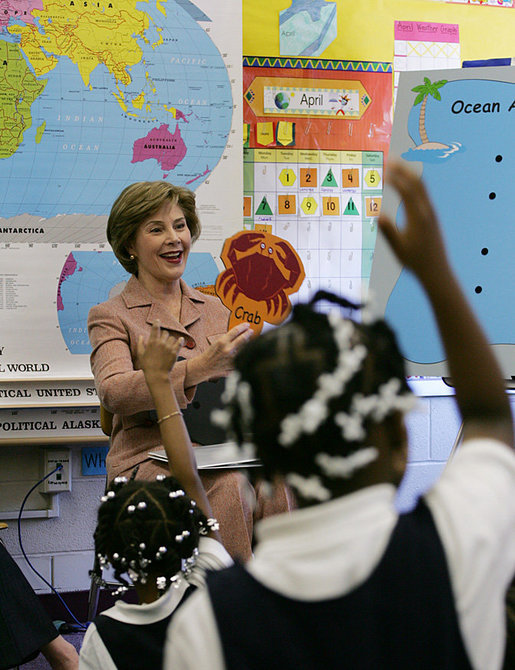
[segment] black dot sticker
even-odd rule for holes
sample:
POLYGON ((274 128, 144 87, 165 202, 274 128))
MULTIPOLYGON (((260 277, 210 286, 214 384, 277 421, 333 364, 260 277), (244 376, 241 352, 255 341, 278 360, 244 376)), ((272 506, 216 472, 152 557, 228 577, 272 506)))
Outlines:
POLYGON ((495 159, 495 161, 499 163, 500 162, 504 159, 503 158, 501 155, 497 155, 495 159))
POLYGON ((489 195, 489 199, 492 200, 494 200, 496 198, 496 194, 495 192, 491 192, 489 195))
POLYGON ((484 248, 481 250, 481 254, 483 255, 487 255, 489 253, 489 249, 488 248, 484 248))
POLYGON ((480 294, 482 291, 482 287, 480 286, 476 286, 475 288, 475 292, 478 294, 480 294))

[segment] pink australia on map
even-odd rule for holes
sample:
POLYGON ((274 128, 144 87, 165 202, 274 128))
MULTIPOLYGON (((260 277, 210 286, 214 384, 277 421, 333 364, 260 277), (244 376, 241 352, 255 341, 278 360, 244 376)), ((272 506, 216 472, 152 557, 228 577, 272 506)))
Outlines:
POLYGON ((34 24, 34 19, 31 12, 35 9, 43 11, 43 4, 42 0, 0 0, 0 26, 4 26, 9 24, 10 18, 21 19, 26 23, 34 24))
POLYGON ((166 171, 174 169, 184 158, 187 151, 186 146, 180 134, 179 126, 177 125, 174 133, 170 133, 168 124, 163 124, 158 128, 154 128, 144 137, 139 139, 134 142, 132 163, 139 162, 150 159, 155 159, 160 165, 162 169, 166 171))

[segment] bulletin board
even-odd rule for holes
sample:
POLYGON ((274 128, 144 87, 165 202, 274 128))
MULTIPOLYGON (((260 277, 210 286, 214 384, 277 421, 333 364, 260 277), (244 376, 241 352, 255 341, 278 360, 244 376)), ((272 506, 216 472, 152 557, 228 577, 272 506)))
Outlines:
MULTIPOLYGON (((463 60, 473 60, 512 57, 515 28, 515 9, 512 3, 485 3, 479 4, 440 2, 429 0, 361 0, 357 2, 347 2, 343 0, 317 0, 311 3, 300 0, 271 0, 265 4, 258 0, 243 0, 243 51, 250 56, 259 56, 265 53, 271 56, 283 57, 299 55, 295 50, 287 52, 288 48, 308 48, 320 59, 346 58, 356 62, 363 61, 392 62, 394 74, 398 71, 396 43, 396 25, 424 23, 424 27, 437 25, 448 33, 439 37, 438 42, 452 42, 445 52, 438 50, 448 63, 428 65, 425 60, 420 69, 458 67, 463 60), (291 31, 302 10, 308 10, 302 17, 313 30, 314 38, 303 44, 287 33, 291 31), (452 40, 447 39, 451 27, 455 32, 452 40), (457 64, 450 63, 453 58, 457 64)), ((424 375, 423 384, 415 383, 417 393, 435 395, 450 394, 449 387, 437 381, 446 370, 443 364, 430 370, 417 368, 414 376, 424 375)), ((427 55, 433 55, 429 45, 427 55)), ((244 173, 248 175, 247 165, 244 173)))
POLYGON ((244 228, 268 231, 290 242, 301 258, 306 275, 304 282, 292 301, 305 300, 320 288, 342 294, 359 302, 367 289, 376 236, 375 218, 381 205, 383 165, 388 149, 391 127, 392 78, 390 63, 375 63, 256 57, 244 59, 243 75, 244 159, 244 228))
MULTIPOLYGON (((347 0, 326 0, 326 4, 336 7, 336 14, 332 21, 336 28, 333 38, 316 57, 327 59, 350 59, 356 61, 380 61, 391 62, 393 58, 394 21, 418 21, 459 24, 462 60, 513 56, 513 36, 515 32, 515 7, 493 6, 443 2, 431 0, 362 0, 351 2, 347 0)), ((303 4, 307 7, 322 2, 291 0, 243 0, 243 53, 247 55, 291 56, 296 54, 281 52, 280 29, 280 13, 295 5, 303 4)))

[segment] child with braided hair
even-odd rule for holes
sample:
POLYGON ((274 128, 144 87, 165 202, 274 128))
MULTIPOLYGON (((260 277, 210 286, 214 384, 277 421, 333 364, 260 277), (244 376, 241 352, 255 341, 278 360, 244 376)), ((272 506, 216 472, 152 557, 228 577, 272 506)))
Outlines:
POLYGON ((160 475, 155 482, 117 477, 102 499, 98 512, 98 523, 94 534, 95 546, 101 565, 113 567, 115 576, 122 584, 114 595, 122 594, 133 583, 140 604, 130 604, 117 599, 115 605, 95 618, 88 628, 80 654, 80 670, 131 670, 161 667, 165 632, 172 615, 196 588, 204 586, 206 572, 228 566, 233 562, 219 541, 218 524, 211 516, 211 508, 197 471, 191 443, 168 376, 184 340, 169 337, 155 322, 148 343, 138 342, 138 361, 155 402, 163 441, 173 476, 160 475))
POLYGON ((209 575, 206 590, 195 593, 168 628, 164 670, 226 669, 308 670, 342 668, 365 670, 500 670, 504 646, 504 595, 515 570, 515 466, 512 417, 499 366, 449 264, 433 208, 421 181, 402 164, 392 164, 385 175, 404 201, 406 223, 399 230, 384 212, 378 224, 399 261, 415 274, 431 301, 445 348, 464 428, 463 445, 436 483, 409 513, 397 514, 394 495, 407 465, 407 437, 403 416, 414 403, 405 380, 404 364, 392 331, 365 308, 357 318, 342 318, 341 313, 324 314, 315 310, 319 298, 353 310, 349 303, 322 293, 309 305, 297 305, 289 322, 254 339, 240 351, 226 386, 226 406, 219 418, 239 443, 253 444, 269 484, 287 483, 296 491, 298 510, 262 520, 256 529, 257 543, 252 560, 209 575))

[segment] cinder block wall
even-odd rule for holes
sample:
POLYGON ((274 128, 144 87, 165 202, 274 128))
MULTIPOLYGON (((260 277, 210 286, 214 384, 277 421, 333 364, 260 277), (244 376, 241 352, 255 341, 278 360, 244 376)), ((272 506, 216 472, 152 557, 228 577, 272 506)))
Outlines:
MULTIPOLYGON (((461 423, 454 398, 450 395, 441 397, 419 398, 418 407, 409 416, 407 422, 410 448, 407 472, 399 489, 397 500, 397 505, 400 511, 406 511, 412 508, 418 496, 429 489, 441 473, 446 463, 458 434, 461 423)), ((515 415, 515 394, 510 393, 510 400, 513 417, 515 415)))
MULTIPOLYGON (((81 446, 71 446, 72 458, 72 491, 58 494, 59 517, 43 519, 22 519, 21 524, 22 543, 26 553, 36 569, 57 589, 63 591, 84 590, 89 588, 88 570, 93 567, 93 533, 96 521, 96 512, 100 497, 105 489, 105 476, 82 477, 81 471, 81 446)), ((0 509, 13 508, 13 500, 18 509, 25 495, 40 477, 39 447, 30 446, 0 447, 0 490, 10 489, 8 506, 4 495, 0 495, 0 509)), ((8 528, 0 531, 0 537, 37 593, 50 593, 50 589, 30 568, 22 554, 18 537, 17 519, 7 519, 8 528)), ((41 495, 37 489, 28 498, 25 509, 41 505, 41 495)))

